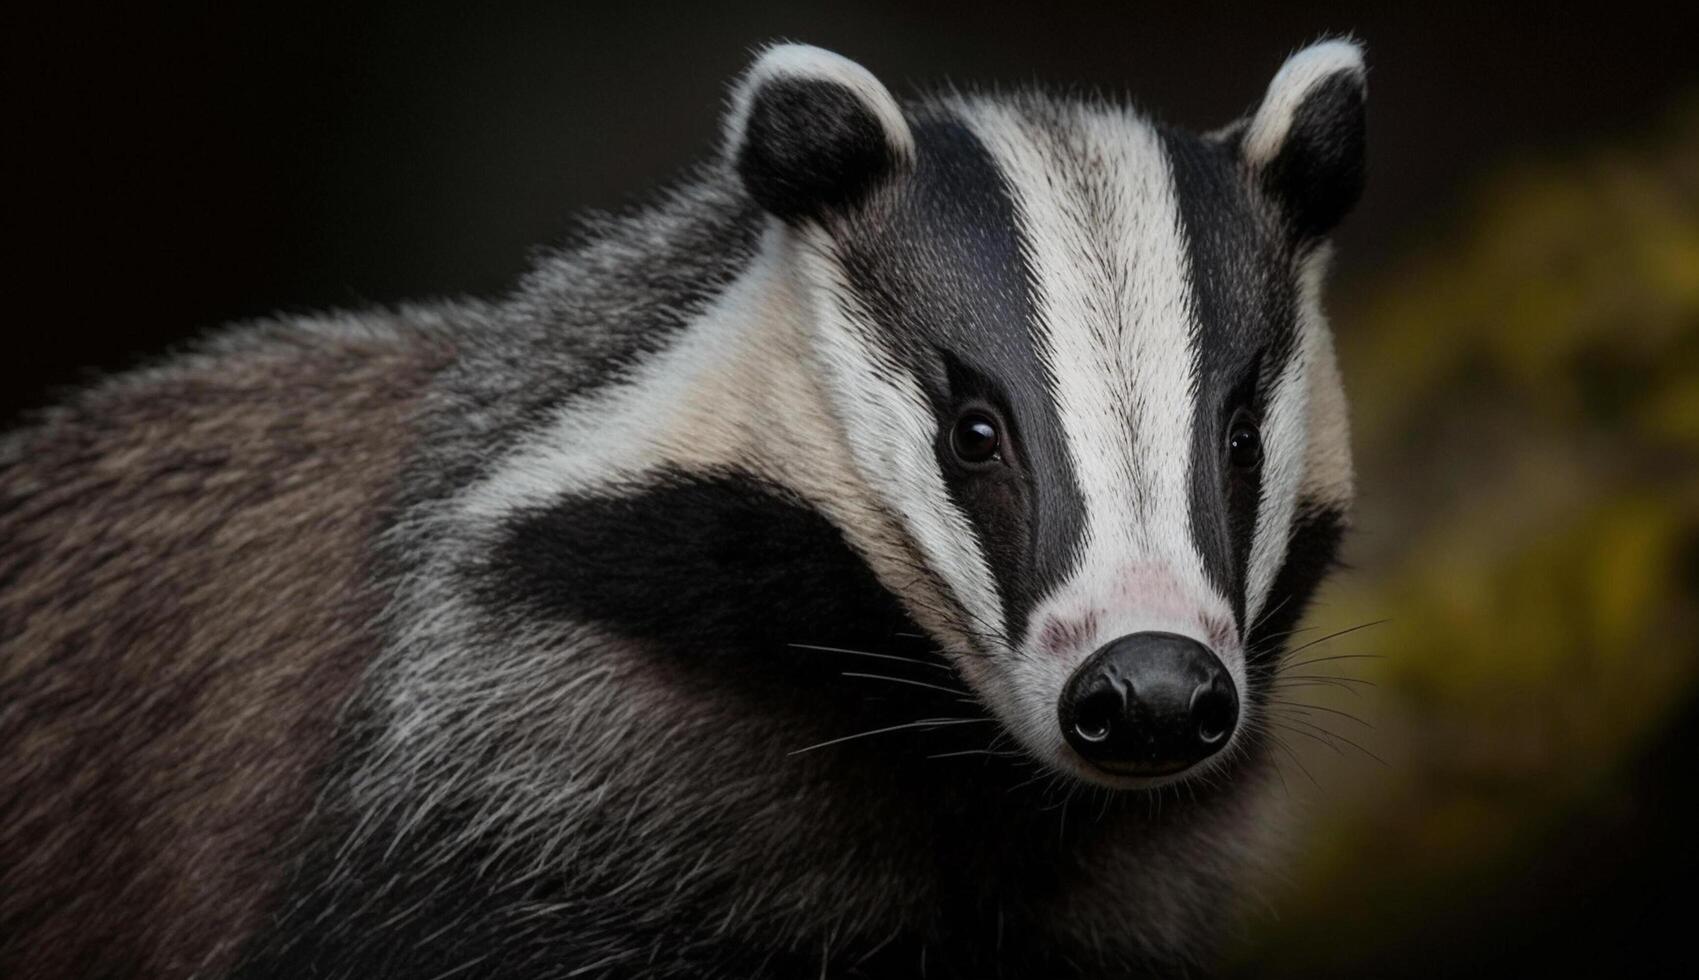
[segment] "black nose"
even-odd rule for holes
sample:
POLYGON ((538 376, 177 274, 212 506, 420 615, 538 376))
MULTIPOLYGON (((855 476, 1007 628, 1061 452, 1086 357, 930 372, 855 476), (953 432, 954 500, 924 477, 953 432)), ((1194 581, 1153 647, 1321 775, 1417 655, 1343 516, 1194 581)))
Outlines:
POLYGON ((1086 760, 1107 771, 1125 775, 1154 776, 1178 772, 1212 755, 1227 743, 1238 721, 1238 702, 1233 681, 1221 661, 1201 643, 1174 633, 1148 632, 1123 636, 1099 648, 1076 670, 1063 689, 1059 704, 1059 718, 1067 742, 1086 760))

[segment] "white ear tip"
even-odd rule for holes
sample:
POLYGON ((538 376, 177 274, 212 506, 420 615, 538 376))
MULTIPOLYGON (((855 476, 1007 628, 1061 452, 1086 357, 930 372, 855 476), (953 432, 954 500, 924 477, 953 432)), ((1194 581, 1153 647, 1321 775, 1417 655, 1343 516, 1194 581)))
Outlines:
POLYGON ((830 50, 807 44, 785 42, 771 45, 761 50, 749 72, 750 80, 788 75, 797 76, 842 76, 859 74, 871 78, 870 74, 858 64, 830 50))
POLYGON ((736 86, 726 128, 732 145, 739 140, 748 116, 750 99, 763 85, 780 79, 813 79, 838 85, 855 94, 875 115, 899 155, 912 158, 914 152, 912 135, 896 101, 874 74, 855 61, 829 50, 804 43, 782 42, 763 48, 736 86))
POLYGON ((1314 78, 1334 74, 1340 71, 1353 71, 1359 73, 1364 72, 1364 56, 1362 46, 1354 41, 1343 39, 1332 39, 1311 45, 1290 56, 1276 76, 1271 88, 1286 80, 1297 78, 1314 78))
POLYGON ((1262 103, 1252 119, 1244 138, 1246 158, 1254 164, 1265 163, 1274 157, 1285 137, 1296 109, 1318 83, 1346 72, 1356 77, 1360 87, 1365 74, 1364 54, 1361 45, 1352 40, 1332 39, 1312 44, 1291 55, 1271 80, 1262 103))

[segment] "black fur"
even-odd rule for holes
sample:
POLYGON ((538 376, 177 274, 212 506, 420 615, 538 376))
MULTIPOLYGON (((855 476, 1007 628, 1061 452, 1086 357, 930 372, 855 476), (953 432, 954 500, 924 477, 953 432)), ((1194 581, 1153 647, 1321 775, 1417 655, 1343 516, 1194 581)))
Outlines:
POLYGON ((1317 239, 1329 233, 1359 200, 1365 185, 1366 127, 1366 101, 1361 77, 1353 71, 1342 71, 1314 85, 1294 113, 1287 136, 1273 160, 1266 165, 1261 179, 1266 192, 1279 203, 1292 235, 1299 240, 1317 239))
POLYGON ((817 79, 781 78, 765 82, 752 94, 742 142, 737 151, 736 168, 750 194, 773 215, 792 223, 851 205, 862 199, 875 183, 895 169, 897 157, 878 118, 860 96, 840 85, 817 79))
POLYGON ((1268 385, 1295 350, 1297 295, 1292 247, 1249 192, 1243 170, 1232 147, 1169 128, 1165 133, 1190 260, 1198 379, 1191 480, 1192 532, 1212 583, 1231 599, 1237 621, 1244 627, 1245 576, 1261 493, 1260 475, 1235 475, 1227 460, 1228 425, 1241 406, 1260 416, 1268 385))
POLYGON ((626 636, 701 649, 770 650, 791 642, 887 642, 895 632, 919 632, 825 517, 788 492, 738 472, 719 475, 672 473, 647 486, 572 499, 511 516, 482 586, 489 601, 571 621, 606 623, 626 636))

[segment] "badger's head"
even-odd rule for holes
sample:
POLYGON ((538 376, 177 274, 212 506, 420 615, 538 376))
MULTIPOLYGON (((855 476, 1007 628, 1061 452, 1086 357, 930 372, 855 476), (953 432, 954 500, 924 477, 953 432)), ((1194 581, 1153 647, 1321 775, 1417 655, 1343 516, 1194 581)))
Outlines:
POLYGON ((726 149, 749 194, 774 217, 805 302, 815 368, 857 474, 901 531, 902 548, 869 559, 1000 719, 1036 759, 1100 785, 1149 786, 1217 765, 1250 741, 1277 648, 1332 559, 1353 490, 1343 398, 1319 294, 1332 231, 1363 187, 1364 64, 1355 44, 1330 40, 1293 55, 1251 116, 1207 136, 1171 129, 1104 101, 1035 95, 956 97, 900 104, 865 68, 818 48, 788 45, 767 49, 736 90, 726 149))

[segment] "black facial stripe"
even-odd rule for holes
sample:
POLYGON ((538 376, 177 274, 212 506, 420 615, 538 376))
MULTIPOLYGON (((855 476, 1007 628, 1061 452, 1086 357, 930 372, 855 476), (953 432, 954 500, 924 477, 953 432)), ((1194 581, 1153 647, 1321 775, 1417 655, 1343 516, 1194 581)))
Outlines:
POLYGON ((880 326, 880 343, 927 383, 940 432, 947 433, 963 400, 988 401, 1003 414, 1013 437, 1013 461, 1005 472, 962 474, 949 464, 947 442, 940 441, 940 462, 953 498, 974 523, 1003 596, 1010 637, 1020 637, 1032 605, 1066 577, 1076 559, 1084 525, 1084 506, 1061 433, 1055 380, 1039 355, 1037 315, 1023 237, 1010 188, 989 152, 960 120, 938 115, 913 125, 918 157, 914 172, 833 228, 857 304, 880 326), (947 351, 960 369, 947 370, 939 351, 947 351))
MULTIPOLYGON (((1225 508, 1229 546, 1235 582, 1232 593, 1236 619, 1243 623, 1248 561, 1253 546, 1264 489, 1260 467, 1253 471, 1245 472, 1233 466, 1226 452, 1238 406, 1248 409, 1252 419, 1260 422, 1266 407, 1263 394, 1268 388, 1261 367, 1264 358, 1257 356, 1241 373, 1241 377, 1221 401, 1222 436, 1216 447, 1217 457, 1223 457, 1225 508)), ((1194 531, 1196 524, 1196 513, 1193 509, 1194 531)))
POLYGON ((1253 393, 1253 409, 1296 350, 1296 292, 1292 251, 1273 220, 1249 194, 1245 176, 1230 146, 1171 129, 1163 129, 1190 260, 1192 298, 1195 311, 1192 340, 1198 381, 1191 477, 1191 519, 1193 535, 1211 582, 1229 598, 1242 629, 1244 624, 1246 573, 1262 489, 1260 477, 1247 481, 1229 474, 1224 451, 1234 392, 1257 361, 1262 366, 1253 393))

